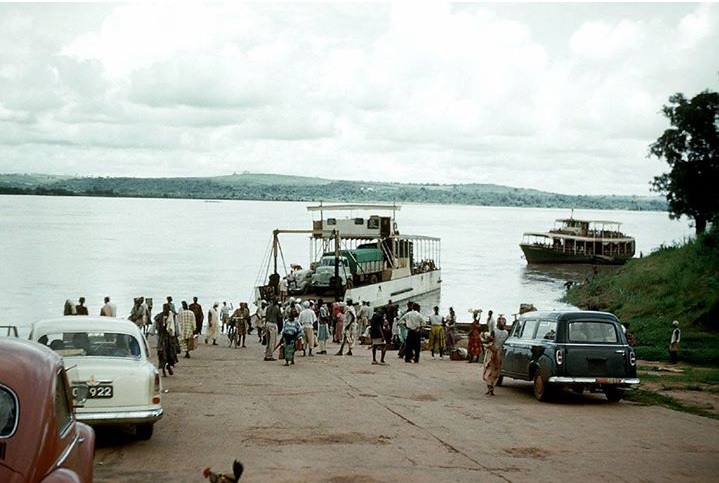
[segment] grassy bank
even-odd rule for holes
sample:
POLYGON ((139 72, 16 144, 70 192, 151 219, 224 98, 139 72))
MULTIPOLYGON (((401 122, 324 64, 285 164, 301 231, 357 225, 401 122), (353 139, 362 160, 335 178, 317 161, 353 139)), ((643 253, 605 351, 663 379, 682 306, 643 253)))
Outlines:
POLYGON ((594 279, 571 289, 564 298, 567 302, 585 309, 602 310, 614 313, 624 322, 628 323, 637 340, 636 349, 639 358, 649 360, 667 360, 672 320, 679 320, 682 328, 681 360, 695 364, 708 364, 719 367, 719 228, 681 246, 662 248, 643 258, 632 260, 619 270, 611 274, 598 274, 594 279))

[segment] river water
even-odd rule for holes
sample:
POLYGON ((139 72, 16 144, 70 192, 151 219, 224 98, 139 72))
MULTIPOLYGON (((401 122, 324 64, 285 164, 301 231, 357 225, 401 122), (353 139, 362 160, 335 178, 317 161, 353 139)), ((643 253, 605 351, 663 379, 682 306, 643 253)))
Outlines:
MULTIPOLYGON (((85 296, 91 314, 97 314, 107 294, 117 306, 119 316, 129 314, 134 296, 152 297, 158 306, 170 294, 177 302, 197 296, 206 311, 214 301, 233 303, 251 300, 253 288, 265 274, 267 256, 273 229, 311 229, 312 215, 305 208, 312 203, 298 202, 226 201, 20 196, 0 196, 0 293, 5 304, 0 325, 29 326, 34 320, 61 315, 65 300, 85 296)), ((566 280, 583 280, 590 272, 591 266, 528 266, 518 245, 524 231, 542 231, 551 228, 555 219, 569 216, 571 210, 410 204, 402 206, 396 217, 401 233, 442 237, 441 267, 443 283, 439 305, 443 315, 453 305, 460 320, 469 320, 468 308, 480 308, 506 314, 517 313, 520 303, 533 303, 538 309, 567 308, 560 300, 566 280)), ((620 221, 625 232, 637 238, 637 257, 663 245, 679 243, 693 235, 686 219, 671 220, 662 212, 580 210, 573 213, 576 218, 620 221)), ((284 238, 282 247, 285 263, 307 264, 310 253, 307 234, 284 238)), ((599 267, 600 271, 618 269, 614 267, 599 267)))

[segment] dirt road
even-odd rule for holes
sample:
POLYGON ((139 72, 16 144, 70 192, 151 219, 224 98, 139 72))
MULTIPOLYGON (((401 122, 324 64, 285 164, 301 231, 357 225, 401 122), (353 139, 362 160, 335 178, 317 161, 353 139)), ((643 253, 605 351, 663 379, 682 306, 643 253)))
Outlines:
POLYGON ((204 467, 228 472, 235 457, 242 461, 246 469, 241 482, 299 482, 360 483, 405 481, 420 482, 525 482, 548 481, 616 482, 711 482, 719 476, 719 421, 655 407, 647 407, 625 402, 610 405, 602 395, 565 395, 556 403, 539 403, 533 397, 531 384, 507 379, 494 397, 486 396, 478 364, 435 359, 423 351, 420 364, 407 364, 388 352, 389 366, 371 365, 371 351, 360 345, 351 357, 328 355, 302 357, 300 353, 294 366, 262 361, 263 348, 252 335, 246 349, 200 345, 190 359, 181 359, 174 376, 163 379, 165 416, 156 426, 152 440, 143 443, 119 431, 99 431, 95 462, 95 483, 201 482, 204 467))

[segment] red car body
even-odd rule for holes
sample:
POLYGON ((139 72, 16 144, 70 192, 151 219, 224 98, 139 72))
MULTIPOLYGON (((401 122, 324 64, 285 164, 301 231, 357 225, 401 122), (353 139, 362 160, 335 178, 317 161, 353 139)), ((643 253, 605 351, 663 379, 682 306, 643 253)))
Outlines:
POLYGON ((93 478, 95 434, 89 426, 76 420, 74 412, 71 387, 60 357, 53 351, 35 342, 10 338, 0 338, 0 483, 91 483, 93 478))

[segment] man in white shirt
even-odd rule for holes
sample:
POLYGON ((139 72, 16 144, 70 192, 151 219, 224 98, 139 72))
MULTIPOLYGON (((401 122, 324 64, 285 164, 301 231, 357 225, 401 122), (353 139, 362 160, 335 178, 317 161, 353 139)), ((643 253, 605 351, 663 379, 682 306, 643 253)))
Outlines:
POLYGON ((400 319, 400 323, 403 323, 407 329, 407 335, 405 345, 405 352, 404 359, 406 363, 414 362, 415 363, 419 363, 421 347, 421 331, 424 320, 419 312, 420 308, 419 304, 413 303, 412 305, 412 309, 405 313, 400 319))
POLYGON ((307 354, 307 349, 309 349, 309 356, 313 356, 313 349, 315 341, 314 325, 317 321, 316 313, 312 309, 309 301, 305 301, 301 303, 303 308, 298 317, 298 321, 303 330, 304 334, 303 356, 307 354))
POLYGON ((345 317, 342 342, 339 350, 335 355, 343 356, 343 351, 345 344, 349 345, 347 355, 351 356, 353 347, 357 336, 357 316, 352 299, 347 299, 344 309, 344 315, 345 317))

